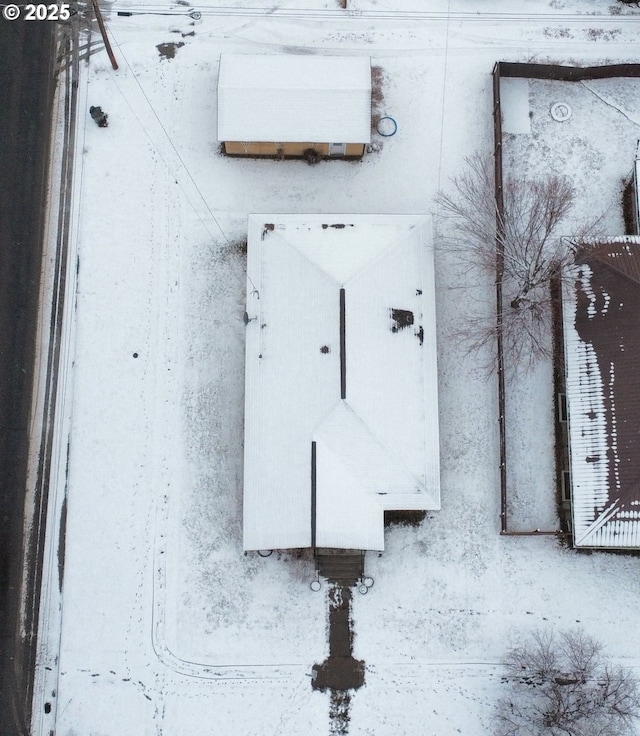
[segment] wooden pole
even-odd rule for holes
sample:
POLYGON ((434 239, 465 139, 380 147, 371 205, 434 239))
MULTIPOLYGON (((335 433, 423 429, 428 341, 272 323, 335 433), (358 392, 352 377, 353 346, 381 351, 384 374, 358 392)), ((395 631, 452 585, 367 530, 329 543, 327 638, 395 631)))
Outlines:
POLYGON ((500 63, 496 62, 492 73, 493 81, 494 154, 495 201, 496 221, 496 277, 495 281, 496 297, 496 336, 498 392, 499 448, 500 446, 501 534, 508 532, 507 514, 507 477, 506 454, 506 422, 505 373, 503 343, 503 333, 502 286, 504 271, 504 214, 502 152, 502 128, 500 94, 500 82, 501 74, 500 63))
POLYGON ((92 0, 94 11, 103 40, 113 69, 116 70, 119 68, 106 32, 106 30, 100 9, 96 0, 92 0))

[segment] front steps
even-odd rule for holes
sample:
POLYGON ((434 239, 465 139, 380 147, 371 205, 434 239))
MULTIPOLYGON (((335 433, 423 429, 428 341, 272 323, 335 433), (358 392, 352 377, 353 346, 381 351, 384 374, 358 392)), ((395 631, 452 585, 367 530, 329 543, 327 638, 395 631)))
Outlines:
POLYGON ((351 550, 316 549, 316 568, 318 573, 332 583, 345 587, 355 587, 364 576, 364 552, 351 550))

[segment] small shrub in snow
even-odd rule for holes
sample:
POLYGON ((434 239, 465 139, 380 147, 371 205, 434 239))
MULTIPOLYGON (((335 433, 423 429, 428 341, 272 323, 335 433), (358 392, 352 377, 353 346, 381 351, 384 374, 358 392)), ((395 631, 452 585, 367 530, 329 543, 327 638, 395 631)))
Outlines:
POLYGON ((317 150, 313 148, 308 148, 304 150, 302 155, 305 161, 310 165, 315 165, 319 163, 321 159, 321 157, 317 150))
POLYGON ((610 663, 602 653, 602 645, 581 630, 557 633, 535 632, 527 642, 510 650, 505 657, 506 681, 511 689, 509 695, 499 701, 497 709, 497 735, 502 736, 622 736, 635 733, 634 726, 640 712, 640 693, 635 675, 629 669, 610 663))

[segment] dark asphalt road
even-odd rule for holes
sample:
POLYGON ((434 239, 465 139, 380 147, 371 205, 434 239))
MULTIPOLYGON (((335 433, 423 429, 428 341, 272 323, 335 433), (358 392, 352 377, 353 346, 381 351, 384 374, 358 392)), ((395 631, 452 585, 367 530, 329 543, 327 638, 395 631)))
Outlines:
MULTIPOLYGON (((1 736, 25 735, 29 733, 35 641, 36 610, 28 610, 27 635, 22 637, 17 627, 23 562, 23 528, 29 422, 44 221, 44 195, 48 164, 53 86, 55 22, 7 21, 0 15, 0 728, 1 736)), ((31 569, 29 583, 32 592, 39 580, 31 549, 31 569)))

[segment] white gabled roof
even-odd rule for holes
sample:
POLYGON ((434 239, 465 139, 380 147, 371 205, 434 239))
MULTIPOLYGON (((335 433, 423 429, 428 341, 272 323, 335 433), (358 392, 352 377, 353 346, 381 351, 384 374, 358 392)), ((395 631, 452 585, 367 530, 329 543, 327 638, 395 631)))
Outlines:
POLYGON ((246 360, 244 494, 244 549, 294 548, 315 546, 351 549, 383 549, 383 510, 436 509, 440 507, 437 381, 434 282, 430 218, 416 216, 322 215, 251 215, 249 222, 246 360), (344 292, 344 337, 341 341, 341 288, 344 292), (315 475, 312 466, 312 444, 315 449, 315 475), (343 366, 346 397, 342 400, 343 366), (315 507, 311 478, 315 476, 315 507), (405 310, 400 318, 391 310, 405 310))
POLYGON ((311 55, 249 55, 221 54, 218 86, 218 141, 270 142, 369 143, 371 138, 371 71, 369 57, 344 57, 311 55))

